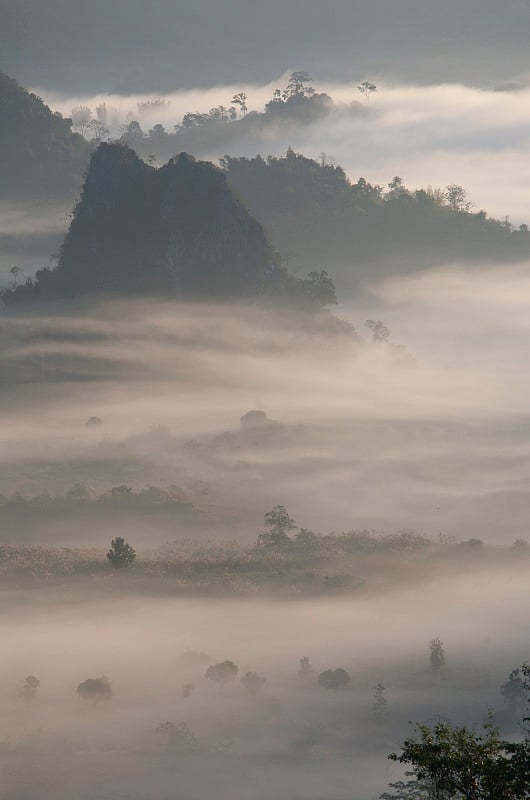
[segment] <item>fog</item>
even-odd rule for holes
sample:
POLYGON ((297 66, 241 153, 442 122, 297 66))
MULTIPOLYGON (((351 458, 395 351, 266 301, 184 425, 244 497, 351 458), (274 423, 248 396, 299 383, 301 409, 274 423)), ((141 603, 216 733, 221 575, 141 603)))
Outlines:
MULTIPOLYGON (((353 181, 361 175, 371 182, 385 185, 397 174, 411 187, 444 187, 451 182, 466 186, 476 210, 483 208, 492 216, 503 219, 507 215, 515 225, 528 220, 530 189, 528 126, 530 121, 530 92, 525 81, 510 90, 478 89, 455 82, 422 86, 380 79, 377 72, 368 76, 379 85, 368 107, 358 94, 356 76, 346 83, 331 83, 322 80, 318 74, 313 75, 317 91, 327 92, 335 101, 335 110, 322 120, 312 123, 268 126, 260 137, 254 130, 247 136, 228 134, 220 141, 217 136, 209 149, 203 138, 194 153, 198 157, 217 160, 226 153, 237 155, 282 155, 288 147, 316 159, 324 151, 342 165, 353 181)), ((284 72, 265 85, 238 83, 199 90, 147 95, 61 94, 36 86, 35 90, 53 108, 68 116, 74 106, 87 105, 94 111, 97 105, 104 102, 114 117, 113 135, 120 135, 119 125, 129 118, 139 119, 145 131, 157 123, 163 123, 170 133, 186 112, 206 111, 220 104, 227 105, 235 92, 245 90, 250 110, 261 111, 276 87, 285 85, 287 76, 284 72), (166 107, 140 113, 137 103, 158 98, 166 100, 166 107)))
MULTIPOLYGON (((192 306, 157 303, 108 304, 78 317, 6 317, 3 322, 3 494, 63 493, 78 481, 100 493, 123 483, 138 489, 151 485, 178 485, 198 509, 199 519, 183 521, 205 532, 212 520, 200 520, 207 506, 218 535, 253 540, 265 512, 278 502, 287 506, 301 526, 319 530, 383 529, 390 532, 409 527, 435 537, 442 533, 462 539, 472 536, 505 545, 526 535, 529 436, 527 359, 529 266, 508 268, 442 269, 371 285, 357 301, 339 306, 338 314, 355 325, 363 340, 329 334, 324 314, 319 333, 293 314, 233 306, 192 306), (390 345, 372 344, 364 319, 383 318, 393 331, 390 345), (257 408, 278 424, 251 431, 242 428, 239 417, 257 408), (86 420, 95 415, 104 422, 97 428, 85 428, 86 420), (208 488, 205 498, 194 496, 203 484, 208 488)), ((98 533, 76 523, 75 535, 53 521, 45 522, 47 542, 106 541, 109 525, 98 533)), ((159 545, 170 538, 167 524, 154 531, 132 519, 142 545, 159 545)), ((15 536, 31 542, 44 522, 37 517, 15 536)), ((7 527, 3 540, 14 541, 7 527)))
POLYGON ((237 91, 248 94, 248 114, 159 137, 160 151, 142 152, 157 136, 134 138, 140 156, 160 168, 176 141, 198 159, 285 154, 288 148, 316 160, 293 178, 291 155, 282 161, 278 185, 254 171, 245 184, 264 196, 262 230, 230 195, 236 185, 188 159, 163 182, 128 151, 106 146, 82 214, 72 204, 90 148, 5 80, 5 96, 15 98, 3 141, 27 177, 12 170, 16 203, 4 191, 0 205, 0 291, 0 347, 0 800, 375 800, 406 773, 388 754, 398 753, 413 724, 446 721, 480 727, 489 715, 505 739, 522 741, 523 714, 500 689, 512 670, 530 661, 530 373, 530 257, 523 223, 530 223, 530 73, 528 69, 529 2, 451 1, 336 0, 322 7, 313 0, 258 3, 162 0, 0 0, 0 67, 67 118, 75 107, 105 105, 109 140, 119 139, 132 119, 147 132, 160 122, 170 134, 186 114, 229 106, 237 91), (233 260, 243 241, 260 248, 253 300, 188 302, 213 286, 210 258, 226 279, 227 296, 244 296, 221 254, 234 229, 233 260), (340 163, 349 178, 387 186, 395 175, 426 195, 375 192, 376 203, 353 200, 329 166, 340 163), (275 90, 287 85, 291 71, 308 69, 317 97, 299 87, 279 111, 263 113, 275 90), (86 282, 86 293, 72 296, 69 280, 21 285, 39 269, 57 263, 86 282), (282 264, 298 279, 313 269, 328 271, 338 293, 311 294, 316 285, 284 276, 282 264), (114 224, 125 230, 138 225, 138 266, 123 257, 114 224), (72 180, 31 188, 39 158, 72 180), (443 194, 449 183, 466 187, 462 206, 451 208, 443 194), (198 274, 188 296, 179 283, 186 257, 198 274), (73 219, 73 261, 61 263, 61 244, 73 219), (194 191, 209 206, 185 214, 194 191), (373 81, 378 89, 364 98, 357 90, 361 80, 373 81), (167 267, 173 296, 148 296, 167 283, 167 267), (468 210, 506 221, 504 227, 468 210))

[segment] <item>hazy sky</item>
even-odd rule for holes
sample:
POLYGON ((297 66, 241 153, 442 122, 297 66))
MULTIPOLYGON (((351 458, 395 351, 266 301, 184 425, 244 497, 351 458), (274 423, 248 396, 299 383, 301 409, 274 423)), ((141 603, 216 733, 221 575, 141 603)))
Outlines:
POLYGON ((304 68, 313 71, 316 77, 329 80, 354 80, 373 75, 424 83, 459 80, 477 85, 495 85, 518 78, 529 71, 528 40, 530 32, 530 0, 464 0, 334 0, 324 3, 313 0, 196 0, 192 3, 181 0, 97 0, 0 0, 0 67, 24 83, 65 90, 104 91, 159 91, 249 80, 263 83, 288 70, 304 68))

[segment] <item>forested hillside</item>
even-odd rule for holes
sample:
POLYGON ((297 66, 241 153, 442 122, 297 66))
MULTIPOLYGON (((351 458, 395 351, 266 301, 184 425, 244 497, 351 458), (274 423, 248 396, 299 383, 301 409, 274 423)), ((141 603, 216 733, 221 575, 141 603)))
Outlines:
POLYGON ((80 134, 72 132, 72 122, 57 113, 53 113, 42 100, 22 87, 12 78, 0 72, 0 198, 13 199, 30 196, 65 197, 75 197, 79 191, 83 174, 86 168, 92 147, 80 134))
POLYGON ((387 187, 371 184, 362 177, 355 183, 351 183, 342 168, 331 163, 323 153, 320 163, 289 150, 284 157, 224 158, 222 163, 230 186, 244 201, 252 214, 263 223, 273 242, 285 259, 311 267, 315 264, 342 263, 338 270, 355 275, 369 275, 371 270, 359 267, 362 262, 371 261, 392 269, 398 261, 406 261, 409 269, 452 260, 467 259, 502 261, 529 257, 530 235, 526 224, 515 230, 509 222, 489 218, 484 210, 475 211, 464 187, 453 185, 440 189, 408 189, 398 176, 390 180, 387 187))

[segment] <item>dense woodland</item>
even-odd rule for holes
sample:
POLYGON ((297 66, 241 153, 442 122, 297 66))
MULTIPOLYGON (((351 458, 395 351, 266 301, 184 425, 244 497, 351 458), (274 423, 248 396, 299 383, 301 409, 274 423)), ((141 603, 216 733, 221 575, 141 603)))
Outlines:
POLYGON ((525 224, 515 231, 509 222, 489 218, 485 211, 475 211, 463 186, 451 185, 443 189, 408 189, 399 177, 394 177, 386 187, 371 184, 363 178, 351 184, 341 167, 330 163, 324 153, 319 163, 289 149, 284 157, 224 158, 222 162, 229 184, 270 233, 273 242, 282 253, 291 253, 293 262, 310 265, 322 259, 351 265, 349 271, 355 275, 355 263, 381 260, 390 265, 409 259, 409 270, 435 262, 463 259, 487 260, 524 258, 530 249, 530 235, 525 224))
MULTIPOLYGON (((326 270, 348 287, 367 277, 412 270, 434 264, 461 260, 484 261, 511 261, 528 257, 530 236, 527 225, 514 229, 507 218, 501 221, 490 218, 484 210, 476 210, 464 187, 454 184, 441 188, 407 188, 399 177, 393 177, 385 188, 360 177, 354 184, 324 151, 318 161, 288 149, 284 157, 241 158, 227 155, 220 162, 230 188, 264 229, 276 257, 276 275, 280 275, 281 266, 318 274, 326 270)), ((62 118, 4 74, 0 81, 0 100, 3 116, 0 149, 3 179, 0 191, 5 199, 38 195, 73 199, 82 188, 82 176, 92 152, 109 137, 109 110, 102 103, 93 114, 88 106, 72 109, 72 120, 62 118)), ((246 93, 235 94, 230 106, 219 106, 206 113, 188 112, 170 135, 159 123, 145 134, 137 121, 129 121, 119 141, 125 149, 133 149, 151 164, 164 157, 177 164, 175 153, 203 151, 206 140, 215 137, 214 151, 236 145, 240 130, 272 124, 308 125, 334 107, 328 95, 316 93, 306 72, 295 72, 283 90, 278 88, 262 113, 248 113, 246 93)), ((116 237, 130 214, 130 226, 138 234, 149 227, 151 237, 156 234, 151 210, 141 196, 144 189, 130 184, 131 195, 122 220, 112 217, 116 237)), ((154 289, 168 280, 152 273, 152 260, 161 261, 144 239, 132 256, 121 253, 128 266, 130 284, 145 285, 137 278, 142 257, 151 274, 148 282, 154 289)), ((73 229, 79 232, 88 187, 94 182, 92 169, 85 184, 84 198, 75 209, 73 229)), ((165 101, 145 101, 141 110, 154 114, 165 101)), ((61 271, 74 238, 71 232, 65 243, 59 266, 61 271)), ((367 81, 358 87, 367 101, 376 87, 367 81)), ((57 278, 50 282, 46 271, 38 280, 44 294, 57 278)), ((368 102, 354 102, 354 113, 366 113, 368 102)), ((136 162, 136 174, 155 174, 136 162)), ((191 223, 201 228, 200 212, 196 208, 197 219, 191 223)), ((158 174, 167 175, 171 170, 167 164, 158 174)), ((70 293, 64 282, 60 293, 70 293)))
POLYGON ((24 89, 13 79, 0 72, 0 199, 16 200, 31 197, 66 198, 72 201, 77 195, 93 146, 78 133, 72 131, 72 121, 49 109, 40 98, 24 89))

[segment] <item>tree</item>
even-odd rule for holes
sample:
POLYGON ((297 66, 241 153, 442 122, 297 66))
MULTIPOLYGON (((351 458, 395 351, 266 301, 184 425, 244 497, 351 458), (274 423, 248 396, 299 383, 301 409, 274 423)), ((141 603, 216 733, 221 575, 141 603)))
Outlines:
POLYGON ((13 280, 13 288, 17 288, 17 283, 18 275, 23 272, 23 269, 19 267, 15 264, 14 266, 10 268, 9 272, 12 276, 13 280))
POLYGON ((39 679, 32 675, 30 675, 25 679, 21 695, 24 699, 29 701, 34 699, 36 695, 38 689, 40 685, 39 679))
POLYGON ((244 91, 240 91, 240 92, 234 95, 231 102, 234 106, 238 106, 242 114, 246 115, 248 108, 246 103, 247 99, 247 95, 244 91))
POLYGON ((298 676, 301 681, 306 683, 311 681, 313 677, 313 672, 310 660, 307 656, 300 659, 299 664, 298 676))
POLYGON ((387 198, 390 200, 398 199, 409 195, 409 193, 402 178, 398 176, 394 176, 394 177, 388 184, 388 189, 387 198))
POLYGON ((326 670, 319 675, 318 682, 319 686, 331 690, 335 692, 345 687, 349 684, 350 680, 349 674, 342 668, 330 669, 326 670))
POLYGON ((249 693, 252 697, 256 697, 265 685, 268 680, 264 677, 260 676, 255 672, 248 672, 241 678, 241 682, 245 687, 249 693))
POLYGON ((156 734, 164 739, 168 747, 179 750, 184 752, 193 750, 197 748, 197 741, 195 736, 192 731, 186 723, 182 722, 177 725, 170 721, 166 721, 158 726, 156 730, 156 734))
POLYGON ((284 505, 277 505, 271 511, 266 513, 264 519, 266 531, 258 536, 258 546, 281 547, 293 542, 287 533, 296 529, 295 521, 289 515, 284 505))
POLYGON ((111 541, 111 548, 107 554, 107 558, 113 567, 117 569, 130 566, 136 558, 136 551, 127 543, 126 543, 123 537, 117 537, 111 541))
POLYGON ((416 779, 408 784, 401 784, 400 788, 410 790, 408 794, 403 791, 397 795, 383 794, 383 798, 425 798, 429 800, 499 800, 523 800, 530 796, 530 773, 523 762, 518 759, 520 752, 515 745, 502 741, 498 730, 493 724, 490 716, 484 725, 482 734, 466 726, 455 726, 447 722, 440 722, 431 727, 424 725, 416 725, 417 737, 405 740, 400 755, 393 753, 389 758, 402 764, 410 765, 412 770, 408 774, 416 779), (415 787, 420 791, 417 795, 413 793, 415 787), (515 746, 516 753, 511 752, 515 746))
POLYGON ((370 99, 371 94, 375 93, 377 91, 377 87, 375 84, 368 81, 365 81, 357 86, 358 91, 363 95, 368 104, 370 99))
POLYGON ((306 96, 311 97, 314 93, 314 89, 309 84, 311 83, 312 79, 306 71, 296 71, 291 74, 286 87, 282 93, 283 100, 287 100, 296 96, 306 96))
POLYGON ((374 343, 388 343, 390 337, 392 332, 389 328, 384 325, 382 321, 378 320, 366 320, 365 325, 372 333, 372 339, 374 343))
POLYGON ((219 662, 208 667, 205 673, 206 679, 214 680, 221 684, 227 683, 233 680, 237 677, 238 669, 234 662, 227 660, 223 662, 219 662))
POLYGON ((512 717, 516 716, 518 712, 522 709, 527 698, 527 690, 524 673, 521 668, 515 668, 509 675, 505 682, 501 685, 500 690, 506 704, 508 711, 512 717))
POLYGON ((93 702, 94 704, 111 699, 113 694, 112 686, 109 680, 106 676, 101 676, 97 678, 90 678, 79 684, 77 688, 77 693, 82 699, 93 702))
POLYGON ((336 290, 333 281, 329 276, 326 270, 309 273, 307 277, 308 291, 308 298, 311 304, 316 306, 317 308, 321 308, 326 305, 333 305, 337 304, 336 290))
POLYGON ((118 486, 113 486, 110 491, 111 497, 120 499, 132 497, 133 492, 132 488, 125 485, 120 485, 118 486))
POLYGON ((139 122, 135 120, 131 120, 126 126, 121 140, 133 149, 141 144, 145 137, 139 122))
POLYGON ((380 683, 375 687, 374 700, 372 708, 374 718, 377 723, 380 724, 384 723, 388 715, 388 703, 384 693, 386 688, 380 683))
POLYGON ((469 201, 467 191, 462 186, 455 184, 451 184, 446 187, 444 196, 450 207, 454 213, 465 213, 470 211, 474 204, 469 201))
POLYGON ((436 675, 446 662, 446 655, 443 643, 438 637, 432 639, 430 643, 430 655, 429 660, 432 671, 436 675))
POLYGON ((92 132, 92 140, 98 143, 107 137, 109 133, 109 129, 98 119, 93 119, 88 122, 86 126, 86 130, 92 132))
POLYGON ((89 123, 91 121, 92 115, 91 109, 87 106, 81 105, 80 106, 74 107, 71 112, 71 117, 74 128, 78 129, 82 136, 84 137, 89 123))

